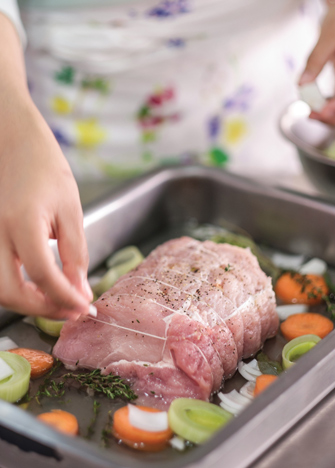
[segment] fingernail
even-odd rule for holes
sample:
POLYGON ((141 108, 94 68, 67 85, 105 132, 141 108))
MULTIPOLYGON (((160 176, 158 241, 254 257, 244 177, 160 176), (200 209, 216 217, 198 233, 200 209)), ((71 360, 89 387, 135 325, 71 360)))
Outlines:
POLYGON ((83 290, 86 296, 89 301, 92 301, 93 297, 93 293, 90 286, 88 281, 87 278, 84 278, 83 281, 83 290))
POLYGON ((89 315, 95 318, 96 316, 97 318, 97 308, 92 304, 90 304, 89 309, 89 315))
POLYGON ((316 78, 315 73, 312 72, 308 70, 305 70, 302 74, 298 82, 299 86, 301 86, 308 83, 312 82, 316 78))

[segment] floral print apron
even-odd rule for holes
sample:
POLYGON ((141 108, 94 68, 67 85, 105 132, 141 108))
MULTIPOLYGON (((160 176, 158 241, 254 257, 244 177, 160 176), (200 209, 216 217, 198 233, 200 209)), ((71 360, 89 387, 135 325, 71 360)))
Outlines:
POLYGON ((28 79, 32 96, 51 128, 69 162, 77 180, 114 179, 128 177, 161 165, 199 163, 216 166, 246 175, 299 172, 300 166, 293 148, 283 140, 278 130, 278 118, 286 105, 297 98, 296 82, 307 55, 316 39, 320 9, 315 1, 271 0, 141 0, 112 3, 108 6, 21 10, 28 38, 26 56, 28 79))

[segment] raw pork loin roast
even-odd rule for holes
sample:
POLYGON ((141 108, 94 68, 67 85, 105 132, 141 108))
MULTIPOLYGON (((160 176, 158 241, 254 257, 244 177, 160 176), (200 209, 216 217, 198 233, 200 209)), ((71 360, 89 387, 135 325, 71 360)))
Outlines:
POLYGON ((278 327, 278 319, 275 309, 275 298, 270 279, 260 268, 256 257, 247 249, 208 241, 202 242, 186 237, 166 242, 157 248, 135 269, 118 280, 112 288, 101 296, 95 303, 98 310, 97 318, 82 317, 76 322, 66 322, 54 350, 54 355, 64 363, 67 368, 74 369, 78 367, 93 369, 100 368, 103 374, 116 374, 132 382, 134 391, 141 397, 146 396, 157 399, 150 404, 162 407, 178 397, 187 397, 208 400, 212 394, 220 389, 223 379, 233 376, 239 361, 252 355, 259 350, 266 339, 275 335, 278 327))

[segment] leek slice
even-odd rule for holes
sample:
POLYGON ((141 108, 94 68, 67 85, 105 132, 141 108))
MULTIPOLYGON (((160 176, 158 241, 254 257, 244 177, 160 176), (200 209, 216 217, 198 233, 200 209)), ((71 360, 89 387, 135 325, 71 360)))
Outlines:
POLYGON ((107 272, 100 280, 97 284, 91 286, 94 293, 99 296, 105 292, 112 287, 117 280, 122 276, 138 266, 142 262, 144 258, 140 251, 134 246, 129 246, 116 252, 108 259, 106 263, 109 269, 107 272))
POLYGON ((185 398, 178 398, 172 402, 168 411, 168 416, 170 428, 179 436, 194 443, 200 444, 206 441, 218 430, 226 424, 232 419, 233 415, 216 405, 204 401, 185 398))
POLYGON ((283 365, 284 369, 288 369, 304 354, 312 349, 321 339, 317 335, 309 334, 310 335, 305 335, 295 338, 287 343, 284 347, 282 351, 282 357, 283 365))
POLYGON ((14 370, 0 357, 0 382, 14 374, 14 370))
POLYGON ((16 402, 22 398, 28 391, 31 371, 31 367, 29 362, 21 356, 10 352, 0 351, 0 358, 4 360, 10 367, 14 372, 11 376, 1 381, 0 382, 0 398, 11 403, 16 402))
POLYGON ((61 330, 65 322, 64 320, 54 320, 43 317, 35 317, 34 321, 35 325, 48 335, 56 337, 59 337, 60 335, 61 330))

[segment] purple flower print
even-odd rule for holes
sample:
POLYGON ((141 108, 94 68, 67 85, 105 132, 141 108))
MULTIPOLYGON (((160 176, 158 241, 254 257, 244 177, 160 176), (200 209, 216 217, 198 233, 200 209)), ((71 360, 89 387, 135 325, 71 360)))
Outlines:
POLYGON ((52 131, 57 141, 61 146, 65 146, 67 147, 71 146, 71 142, 63 132, 58 129, 51 128, 52 131))
POLYGON ((291 56, 285 56, 284 59, 284 61, 289 71, 291 72, 295 71, 295 62, 293 57, 291 56))
POLYGON ((162 0, 159 4, 148 11, 148 16, 153 16, 163 18, 175 16, 186 13, 190 11, 189 0, 162 0))
POLYGON ((185 46, 185 40, 181 38, 172 38, 167 41, 167 45, 168 47, 181 48, 185 46))
POLYGON ((223 108, 230 111, 245 112, 250 108, 251 102, 255 94, 254 87, 246 85, 242 85, 241 87, 237 89, 235 93, 230 97, 225 100, 223 104, 223 108))
POLYGON ((209 137, 211 140, 215 140, 219 133, 221 124, 220 118, 217 114, 216 116, 211 117, 208 122, 208 131, 209 137))

